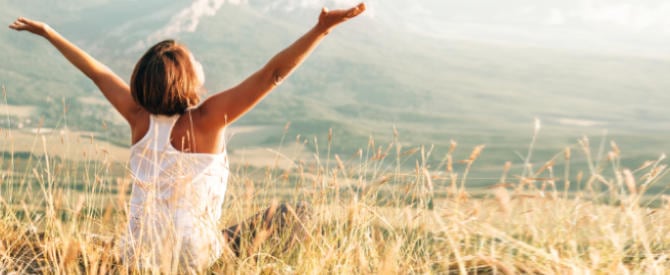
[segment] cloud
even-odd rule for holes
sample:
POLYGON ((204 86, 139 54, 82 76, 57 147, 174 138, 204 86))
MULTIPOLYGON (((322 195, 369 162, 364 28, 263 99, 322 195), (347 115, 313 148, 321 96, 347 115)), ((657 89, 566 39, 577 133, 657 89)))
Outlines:
POLYGON ((546 21, 545 23, 549 25, 562 25, 566 23, 566 19, 564 14, 561 10, 557 9, 552 9, 549 16, 546 21))
POLYGON ((544 7, 550 10, 543 12, 546 16, 543 23, 550 25, 564 25, 569 24, 579 26, 584 26, 603 30, 622 31, 645 32, 652 31, 656 32, 667 33, 670 28, 670 4, 666 3, 639 2, 623 1, 618 2, 585 0, 580 2, 579 5, 558 7, 544 7))
POLYGON ((184 32, 192 32, 196 31, 202 17, 207 16, 214 16, 223 5, 227 3, 234 5, 238 5, 247 3, 247 0, 193 0, 190 6, 183 9, 172 17, 168 23, 162 28, 151 33, 144 41, 139 42, 132 48, 136 50, 146 48, 147 46, 166 38, 175 37, 184 32))
MULTIPOLYGON (((249 4, 249 0, 193 0, 191 4, 174 15, 165 26, 149 34, 146 39, 137 43, 135 46, 131 47, 129 51, 141 51, 145 49, 150 45, 167 38, 176 37, 181 33, 196 31, 202 17, 209 16, 214 16, 224 4, 235 5, 249 4)), ((265 10, 280 10, 289 12, 301 9, 317 9, 326 6, 330 8, 341 8, 350 7, 360 3, 361 0, 332 0, 325 2, 322 0, 276 0, 269 3, 263 3, 265 10)), ((363 16, 374 17, 374 6, 377 1, 366 1, 367 9, 363 16)))

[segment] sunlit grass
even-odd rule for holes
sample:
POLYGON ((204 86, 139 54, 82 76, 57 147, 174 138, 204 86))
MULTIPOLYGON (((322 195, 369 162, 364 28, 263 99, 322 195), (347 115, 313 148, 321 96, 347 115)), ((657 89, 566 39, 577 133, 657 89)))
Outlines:
MULTIPOLYGON (((559 148, 552 159, 537 161, 532 158, 535 135, 523 162, 500 164, 500 178, 490 179, 489 189, 468 188, 468 178, 477 178, 477 158, 486 152, 486 147, 460 148, 454 141, 445 156, 435 156, 430 146, 402 146, 397 132, 389 144, 378 144, 372 139, 356 153, 345 156, 330 151, 334 137, 331 132, 324 140, 296 138, 295 145, 316 148, 312 154, 298 154, 281 148, 296 148, 288 138, 272 150, 278 152, 277 162, 291 160, 292 165, 248 166, 234 163, 220 226, 224 228, 237 223, 279 201, 291 203, 306 201, 312 205, 313 218, 303 225, 308 233, 303 242, 284 247, 284 241, 270 240, 260 243, 253 239, 243 242, 240 257, 225 253, 209 271, 216 273, 284 273, 307 274, 338 273, 537 273, 544 274, 588 273, 664 273, 670 270, 670 198, 662 194, 646 194, 651 185, 667 191, 668 180, 664 156, 654 157, 637 167, 621 167, 621 153, 614 142, 602 153, 593 153, 588 139, 583 138, 570 148, 559 148), (571 164, 574 158, 586 160, 583 168, 571 164), (470 157, 455 160, 456 152, 464 152, 470 157)), ((49 152, 53 138, 36 135, 37 151, 22 158, 14 157, 11 129, 3 129, 1 140, 10 156, 2 160, 0 212, 0 273, 128 273, 128 269, 122 266, 116 241, 125 232, 128 197, 131 181, 122 167, 101 150, 77 161, 51 156, 49 152)))

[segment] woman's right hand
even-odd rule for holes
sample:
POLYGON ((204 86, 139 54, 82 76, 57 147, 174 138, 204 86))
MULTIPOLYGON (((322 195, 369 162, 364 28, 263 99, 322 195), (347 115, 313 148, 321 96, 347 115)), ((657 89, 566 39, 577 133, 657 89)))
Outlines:
POLYGON ((10 25, 9 24, 9 28, 19 31, 28 31, 34 34, 38 35, 43 36, 47 33, 48 25, 42 22, 38 21, 31 20, 23 17, 20 17, 10 25))
POLYGON ((318 25, 325 29, 327 32, 339 24, 357 16, 362 13, 366 10, 366 5, 363 3, 361 3, 349 9, 342 9, 329 11, 326 7, 323 8, 319 17, 318 25))

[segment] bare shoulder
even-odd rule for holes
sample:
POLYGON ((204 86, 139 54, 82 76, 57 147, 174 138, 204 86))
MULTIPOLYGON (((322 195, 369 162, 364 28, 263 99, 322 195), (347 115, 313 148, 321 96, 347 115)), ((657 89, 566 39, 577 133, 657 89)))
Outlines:
POLYGON ((144 137, 148 131, 150 124, 150 113, 144 109, 140 109, 135 112, 133 119, 130 123, 131 131, 131 141, 133 145, 140 141, 144 137))
POLYGON ((187 111, 178 119, 173 129, 171 136, 173 146, 183 151, 199 153, 216 153, 220 152, 222 148, 219 148, 223 137, 221 135, 221 127, 214 125, 210 125, 205 113, 199 108, 195 108, 187 111))

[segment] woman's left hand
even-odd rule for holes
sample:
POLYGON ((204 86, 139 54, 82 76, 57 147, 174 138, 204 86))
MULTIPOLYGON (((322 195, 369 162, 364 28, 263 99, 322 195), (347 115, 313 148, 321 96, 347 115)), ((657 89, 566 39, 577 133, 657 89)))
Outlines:
POLYGON ((31 20, 23 17, 20 17, 10 25, 9 24, 9 28, 19 31, 28 31, 32 33, 37 35, 44 36, 46 33, 49 26, 43 22, 31 20))

